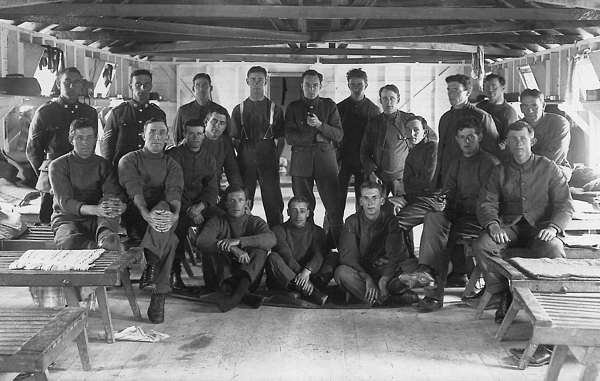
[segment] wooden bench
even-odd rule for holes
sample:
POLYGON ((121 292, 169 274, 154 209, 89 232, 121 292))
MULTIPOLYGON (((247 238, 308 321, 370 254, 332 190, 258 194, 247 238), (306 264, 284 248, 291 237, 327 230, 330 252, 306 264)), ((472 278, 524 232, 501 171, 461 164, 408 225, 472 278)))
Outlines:
POLYGON ((18 287, 23 286, 60 286, 64 287, 67 304, 74 307, 79 306, 79 302, 87 295, 81 295, 81 287, 86 286, 96 287, 95 291, 98 299, 98 303, 108 342, 114 343, 113 325, 108 304, 107 286, 123 286, 135 318, 142 321, 141 314, 131 282, 129 271, 129 266, 138 260, 143 254, 142 248, 133 248, 123 253, 115 252, 105 252, 93 263, 93 267, 87 271, 55 271, 33 270, 10 270, 9 265, 20 257, 24 253, 20 251, 14 251, 0 252, 0 286, 18 287))
POLYGON ((83 369, 88 372, 92 369, 88 351, 88 339, 86 331, 87 319, 87 311, 83 308, 73 308, 69 307, 60 311, 48 310, 0 311, 0 372, 22 372, 33 373, 36 380, 50 380, 48 368, 63 352, 74 339, 76 341, 83 369))
POLYGON ((16 251, 32 249, 57 249, 53 237, 53 233, 50 226, 44 226, 28 225, 28 229, 18 237, 13 239, 0 240, 0 251, 16 251))
MULTIPOLYGON (((508 313, 515 317, 519 310, 524 310, 533 323, 533 333, 528 345, 518 365, 519 369, 525 369, 537 348, 540 344, 555 345, 549 368, 546 375, 545 381, 556 380, 567 356, 570 347, 583 347, 587 350, 582 362, 585 367, 579 380, 591 381, 597 379, 600 374, 600 294, 584 294, 570 293, 566 294, 546 293, 533 293, 529 288, 516 286, 513 290, 513 302, 508 313)), ((500 341, 505 331, 497 333, 496 340, 500 341)))

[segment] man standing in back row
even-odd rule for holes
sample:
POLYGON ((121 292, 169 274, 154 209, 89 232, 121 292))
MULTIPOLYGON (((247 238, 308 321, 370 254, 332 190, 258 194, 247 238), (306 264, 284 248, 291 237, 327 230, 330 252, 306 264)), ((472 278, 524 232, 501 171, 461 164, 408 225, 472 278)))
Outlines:
POLYGON ((351 69, 347 74, 348 87, 350 90, 350 96, 341 102, 337 104, 338 111, 340 115, 344 136, 340 144, 339 159, 340 166, 338 179, 340 184, 341 194, 341 212, 344 213, 350 179, 354 175, 354 186, 357 211, 360 206, 359 202, 360 198, 360 189, 361 185, 364 181, 364 175, 360 158, 357 154, 360 150, 361 144, 367 123, 372 119, 381 113, 378 106, 365 96, 365 91, 368 86, 368 80, 367 75, 362 69, 351 69))
POLYGON ((102 156, 113 164, 114 168, 117 169, 119 161, 125 154, 140 149, 144 148, 144 126, 147 121, 154 118, 165 120, 167 115, 157 106, 149 102, 150 92, 152 89, 152 74, 147 70, 136 70, 131 73, 129 86, 132 92, 132 100, 122 103, 111 110, 107 117, 104 129, 104 135, 101 142, 101 148, 102 156))
POLYGON ((178 146, 185 137, 186 133, 184 128, 186 121, 191 119, 204 120, 211 111, 219 111, 220 114, 225 114, 229 124, 229 115, 226 109, 220 105, 212 101, 212 93, 213 89, 211 77, 206 73, 199 73, 194 76, 192 91, 195 99, 188 103, 179 107, 172 128, 171 138, 168 145, 174 144, 178 146))
POLYGON ((41 194, 41 202, 39 216, 40 222, 46 224, 50 223, 53 207, 53 197, 50 191, 51 187, 48 172, 49 165, 55 159, 71 151, 72 146, 68 139, 70 124, 74 119, 85 118, 97 122, 97 113, 95 109, 78 101, 81 90, 82 75, 75 67, 69 67, 60 72, 56 82, 60 89, 60 97, 55 101, 48 102, 37 109, 30 125, 26 151, 27 157, 38 178, 36 188, 41 194))
POLYGON ((336 153, 336 146, 342 140, 343 132, 338 111, 335 103, 331 99, 319 97, 323 79, 323 75, 312 69, 305 71, 302 75, 301 85, 303 92, 302 99, 292 102, 287 108, 285 120, 285 136, 287 143, 292 146, 291 166, 290 171, 294 196, 307 198, 311 207, 311 215, 314 210, 316 200, 313 193, 313 185, 315 181, 330 223, 330 235, 334 242, 330 242, 330 246, 337 246, 342 227, 343 219, 340 202, 340 191, 336 153))
POLYGON ((253 206, 257 180, 260 184, 263 205, 269 227, 273 227, 282 223, 283 200, 280 187, 279 174, 279 158, 284 147, 284 116, 281 108, 265 96, 265 87, 267 83, 267 72, 263 67, 255 66, 248 70, 246 82, 250 89, 250 97, 234 108, 232 115, 230 135, 236 144, 238 164, 242 177, 244 186, 247 190, 251 210, 253 206))

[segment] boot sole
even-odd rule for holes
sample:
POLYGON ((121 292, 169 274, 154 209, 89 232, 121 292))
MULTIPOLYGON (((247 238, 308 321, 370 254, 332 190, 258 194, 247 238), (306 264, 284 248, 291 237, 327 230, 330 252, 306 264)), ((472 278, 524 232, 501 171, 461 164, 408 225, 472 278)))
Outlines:
POLYGON ((152 284, 149 284, 139 288, 143 291, 152 294, 156 293, 157 289, 156 290, 156 285, 152 284))

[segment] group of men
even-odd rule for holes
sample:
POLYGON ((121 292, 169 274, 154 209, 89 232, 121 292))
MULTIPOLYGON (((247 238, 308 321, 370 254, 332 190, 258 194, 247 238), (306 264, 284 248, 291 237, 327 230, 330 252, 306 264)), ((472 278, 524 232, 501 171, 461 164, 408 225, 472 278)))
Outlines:
POLYGON ((196 243, 202 257, 206 290, 222 292, 218 307, 227 312, 243 302, 257 309, 264 299, 254 293, 266 269, 267 286, 323 305, 328 296, 322 292, 332 279, 346 292, 346 301, 356 300, 371 305, 387 303, 415 303, 418 311, 429 312, 441 309, 451 260, 454 274, 466 274, 466 263, 454 259, 458 240, 465 236, 477 237, 474 248, 488 288, 500 299, 495 321, 501 322, 512 300, 506 279, 485 265, 484 256, 497 256, 501 248, 514 245, 527 245, 536 257, 564 257, 560 239, 574 209, 567 183, 570 173, 566 156, 570 139, 569 122, 560 116, 544 113, 544 94, 527 88, 521 95, 522 121, 504 98, 505 79, 492 73, 485 80, 485 91, 490 99, 474 106, 469 101, 472 81, 462 74, 445 78, 451 109, 440 118, 437 135, 424 118, 399 110, 400 92, 396 85, 386 85, 378 91, 383 112, 364 95, 369 82, 363 69, 351 69, 347 74, 350 96, 339 104, 319 96, 324 76, 314 70, 306 70, 301 77, 302 99, 290 103, 285 113, 264 95, 269 76, 264 68, 256 66, 249 69, 246 80, 251 93, 231 114, 211 100, 211 76, 202 72, 193 78, 194 101, 180 107, 172 128, 168 128, 163 111, 149 101, 153 74, 143 69, 131 73, 132 98, 109 112, 101 141, 102 158, 94 154, 98 131, 96 110, 77 101, 82 79, 76 68, 66 68, 56 79, 61 91, 59 99, 38 108, 31 125, 27 154, 40 179, 38 187, 44 194, 40 220, 51 223, 59 249, 97 248, 120 250, 119 216, 131 240, 139 241, 147 260, 139 288, 152 293, 148 316, 154 324, 164 321, 165 293, 185 288, 181 278, 181 262, 190 225, 201 227, 196 243), (287 205, 288 220, 284 222, 278 163, 285 141, 292 147, 290 174, 294 196, 287 205), (356 213, 342 222, 349 184, 353 175, 357 202, 356 213), (315 182, 326 212, 326 231, 314 223, 315 182), (412 227, 424 223, 418 260, 414 255, 408 238, 412 227), (250 214, 259 182, 267 221, 250 214), (422 300, 410 288, 426 285, 422 300), (230 185, 222 192, 219 185, 223 172, 230 185), (49 199, 53 206, 52 219, 45 209, 49 199))

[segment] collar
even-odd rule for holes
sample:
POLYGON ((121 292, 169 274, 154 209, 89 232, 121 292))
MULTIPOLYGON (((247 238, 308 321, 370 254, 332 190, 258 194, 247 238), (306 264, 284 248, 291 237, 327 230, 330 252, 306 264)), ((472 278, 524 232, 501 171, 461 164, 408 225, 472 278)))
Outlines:
POLYGON ((302 96, 301 100, 305 107, 308 109, 312 108, 316 110, 317 107, 320 102, 320 98, 319 96, 312 100, 310 100, 303 95, 302 96))
POLYGON ((510 164, 510 166, 518 170, 529 170, 533 165, 535 158, 536 155, 532 153, 530 157, 525 163, 521 164, 517 163, 514 159, 514 157, 511 157, 510 164))
POLYGON ((165 154, 164 155, 164 150, 158 153, 154 153, 150 151, 145 147, 144 146, 141 150, 143 155, 144 155, 150 158, 162 158, 165 154))
POLYGON ((195 155, 200 154, 202 150, 202 143, 199 150, 197 151, 193 151, 187 146, 188 145, 184 143, 182 144, 185 148, 183 149, 190 154, 195 155))
POLYGON ((73 103, 68 103, 63 97, 59 97, 56 102, 61 106, 64 108, 73 108, 77 109, 79 105, 79 101, 78 100, 73 103))
POLYGON ((132 99, 128 102, 131 107, 138 108, 144 108, 144 109, 149 107, 150 103, 149 101, 143 104, 141 104, 138 102, 132 99))
POLYGON ((202 104, 198 103, 197 99, 194 99, 193 103, 194 107, 198 109, 202 109, 210 107, 214 103, 210 100, 208 100, 208 102, 204 105, 200 105, 202 104))

